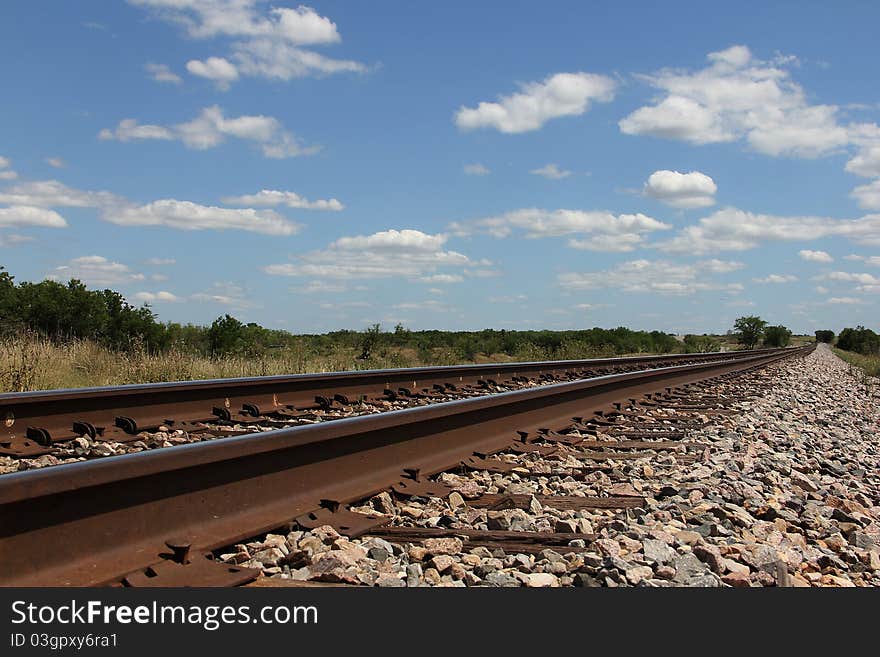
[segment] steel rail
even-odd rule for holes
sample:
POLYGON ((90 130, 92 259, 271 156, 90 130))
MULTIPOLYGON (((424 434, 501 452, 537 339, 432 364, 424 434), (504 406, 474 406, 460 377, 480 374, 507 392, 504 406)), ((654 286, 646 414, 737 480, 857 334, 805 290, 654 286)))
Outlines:
MULTIPOLYGON (((263 414, 290 407, 314 407, 317 397, 378 398, 388 390, 398 392, 402 388, 413 391, 451 384, 472 385, 487 379, 498 380, 601 369, 734 359, 744 353, 735 351, 704 354, 676 354, 653 356, 415 368, 223 379, 12 393, 0 393, 0 447, 23 443, 27 439, 42 446, 71 439, 86 432, 94 438, 95 426, 112 432, 133 434, 165 424, 170 420, 178 422, 197 421, 227 416, 263 414)), ((774 350, 749 352, 756 355, 774 350)))
POLYGON ((808 347, 689 365, 682 365, 611 375, 270 432, 10 474, 0 478, 0 586, 93 585, 120 581, 126 574, 157 563, 171 538, 209 551, 281 526, 297 517, 325 506, 328 499, 340 505, 359 500, 400 482, 406 471, 427 475, 452 468, 475 453, 491 453, 511 444, 517 431, 534 432, 569 423, 573 417, 609 407, 611 403, 747 369, 806 352, 808 347))

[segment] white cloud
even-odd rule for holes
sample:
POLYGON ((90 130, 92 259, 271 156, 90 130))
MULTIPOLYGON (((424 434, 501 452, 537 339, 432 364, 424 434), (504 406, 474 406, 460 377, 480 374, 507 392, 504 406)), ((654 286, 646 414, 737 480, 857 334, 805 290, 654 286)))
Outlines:
POLYGON ((230 51, 226 56, 213 56, 203 61, 191 60, 186 66, 191 73, 212 79, 226 87, 238 78, 239 74, 284 80, 313 75, 323 75, 346 71, 357 72, 365 71, 367 67, 357 61, 332 59, 305 47, 336 44, 342 41, 336 24, 306 5, 295 8, 265 6, 254 0, 128 0, 133 4, 153 9, 158 17, 183 26, 189 36, 196 39, 231 38, 230 51))
POLYGON ((743 290, 743 285, 736 283, 723 284, 710 281, 706 273, 711 273, 715 265, 710 261, 690 265, 661 260, 653 261, 642 259, 618 264, 609 270, 580 273, 563 273, 557 277, 560 285, 565 289, 574 290, 609 288, 631 293, 654 293, 664 295, 686 295, 708 290, 728 291, 735 293, 743 290))
POLYGON ((677 171, 659 170, 650 175, 644 186, 644 194, 671 206, 681 208, 699 208, 714 205, 715 201, 714 196, 717 191, 717 186, 711 177, 698 171, 683 173, 677 171))
POLYGON ((138 301, 146 303, 165 302, 173 303, 185 301, 184 299, 173 294, 173 293, 166 291, 159 291, 157 292, 139 292, 133 295, 133 298, 138 301))
POLYGON ((568 244, 573 248, 615 252, 630 251, 642 243, 642 234, 672 227, 643 214, 629 214, 614 215, 607 211, 551 210, 530 208, 512 211, 502 215, 465 222, 453 222, 449 229, 458 236, 468 236, 474 234, 487 234, 499 238, 507 237, 515 230, 523 230, 527 238, 553 237, 582 234, 590 235, 589 239, 571 239, 568 244))
POLYGON ((289 276, 309 276, 334 279, 364 279, 397 277, 411 280, 422 279, 434 275, 438 269, 447 268, 461 269, 474 263, 466 256, 458 252, 443 250, 448 237, 442 234, 430 235, 417 230, 406 229, 381 231, 367 236, 343 237, 330 244, 326 249, 311 252, 299 256, 296 263, 274 264, 263 268, 267 274, 289 276))
POLYGON ((11 161, 7 158, 0 156, 0 180, 12 180, 18 178, 18 173, 8 168, 11 166, 11 161))
POLYGON ((771 274, 762 278, 753 278, 752 280, 757 283, 783 284, 798 281, 797 277, 793 275, 771 274))
POLYGON ((700 144, 723 142, 745 139, 753 149, 768 155, 813 158, 833 152, 851 142, 848 131, 837 122, 837 107, 832 105, 810 105, 802 87, 791 79, 790 71, 784 68, 797 60, 782 57, 772 62, 756 61, 747 47, 739 45, 708 55, 710 66, 695 72, 664 70, 642 78, 665 94, 656 104, 639 108, 618 123, 625 134, 657 136, 700 144))
POLYGON ((568 170, 561 169, 554 163, 549 163, 543 167, 531 170, 530 173, 534 175, 538 175, 548 179, 563 179, 570 176, 572 172, 568 170))
POLYGON ((62 168, 66 165, 62 158, 58 157, 47 157, 46 160, 47 163, 54 168, 62 168))
POLYGON ((187 62, 186 67, 189 72, 194 75, 212 80, 219 89, 225 91, 229 89, 232 82, 236 81, 240 77, 237 68, 227 60, 221 57, 210 57, 203 61, 199 60, 191 60, 187 62))
POLYGON ((293 208, 302 209, 340 211, 345 207, 341 202, 334 198, 327 200, 319 199, 315 201, 310 201, 294 192, 288 191, 266 190, 265 189, 255 194, 230 197, 225 197, 221 200, 226 204, 231 205, 276 206, 283 205, 293 208))
POLYGON ((131 206, 105 212, 103 219, 113 224, 132 226, 165 226, 185 230, 202 230, 206 229, 223 230, 229 229, 250 231, 269 235, 286 236, 296 234, 301 227, 296 223, 286 219, 272 210, 234 209, 200 205, 192 202, 169 199, 162 199, 140 206, 131 206))
POLYGON ((155 266, 167 266, 176 264, 176 260, 173 258, 168 258, 152 257, 144 261, 144 264, 155 266))
POLYGON ((830 263, 834 260, 832 256, 825 251, 817 250, 799 250, 799 255, 803 260, 822 263, 830 263))
POLYGON ((855 273, 839 271, 834 271, 816 278, 819 280, 829 280, 845 282, 854 282, 863 285, 880 285, 880 279, 870 274, 864 273, 855 273))
POLYGON ((178 75, 171 71, 167 65, 163 64, 147 63, 144 68, 153 80, 158 82, 176 84, 178 85, 182 83, 182 79, 178 75))
POLYGON ((851 197, 857 201, 860 207, 870 210, 880 210, 880 179, 865 185, 857 186, 851 193, 851 197))
POLYGON ((826 294, 829 292, 828 288, 827 288, 823 286, 817 286, 815 289, 818 294, 826 294))
POLYGON ((239 310, 250 308, 253 304, 249 296, 243 287, 233 282, 215 282, 208 291, 191 294, 189 299, 203 303, 210 303, 228 307, 239 310))
POLYGON ((121 263, 112 261, 102 256, 93 255, 74 258, 68 264, 57 267, 53 270, 52 278, 64 280, 74 278, 91 285, 117 285, 135 281, 140 281, 145 279, 143 274, 132 272, 129 267, 121 263))
POLYGON ((24 182, 10 187, 0 193, 0 203, 41 207, 104 207, 122 204, 126 200, 107 191, 92 192, 71 188, 56 180, 24 182))
POLYGON ((316 146, 304 147, 293 134, 286 130, 276 118, 262 115, 244 116, 229 118, 225 117, 221 108, 215 105, 203 109, 199 116, 191 121, 168 127, 158 125, 140 124, 134 119, 123 119, 114 130, 102 129, 98 137, 103 140, 116 140, 125 142, 135 140, 179 140, 190 149, 203 150, 215 147, 225 142, 230 137, 256 142, 266 157, 278 159, 313 154, 321 148, 316 146))
POLYGON ((99 209, 102 220, 118 225, 160 225, 185 230, 214 229, 218 230, 235 229, 273 235, 294 235, 301 229, 300 225, 285 218, 273 210, 259 210, 251 208, 232 209, 201 205, 193 202, 170 199, 163 199, 142 205, 137 205, 126 199, 106 191, 87 191, 71 188, 55 180, 29 182, 15 185, 0 193, 0 202, 19 207, 6 209, 8 217, 12 217, 15 208, 20 224, 26 220, 50 222, 36 225, 65 226, 65 221, 56 213, 45 208, 54 207, 91 207, 99 209))
POLYGON ((858 305, 866 303, 860 299, 852 297, 832 297, 827 300, 828 304, 858 305))
POLYGON ((61 228, 67 226, 67 223, 63 217, 56 212, 45 208, 22 205, 13 205, 9 207, 0 208, 0 227, 19 226, 31 226, 61 228))
POLYGON ((880 177, 880 144, 865 148, 858 154, 849 160, 845 168, 848 171, 864 177, 880 177))
POLYGON ((140 124, 134 119, 122 119, 114 130, 106 129, 101 130, 98 135, 100 140, 116 140, 124 142, 135 140, 171 140, 175 138, 173 132, 167 128, 161 126, 148 124, 140 124))
POLYGON ((863 244, 880 244, 880 214, 868 215, 852 220, 840 220, 824 217, 779 216, 753 213, 729 207, 717 211, 708 217, 701 218, 697 224, 685 227, 673 239, 656 244, 660 250, 679 253, 702 254, 720 251, 740 251, 754 248, 764 241, 809 241, 831 236, 841 236, 863 244))
POLYGON ((725 261, 717 259, 708 259, 710 260, 699 261, 697 264, 700 269, 713 273, 728 273, 742 269, 745 267, 745 263, 734 261, 725 261))
POLYGON ((465 164, 463 168, 464 173, 468 175, 483 176, 487 175, 491 173, 489 169, 483 165, 479 163, 465 164))
POLYGON ((480 102, 476 108, 460 107, 455 116, 455 123, 461 129, 467 130, 487 127, 496 129, 504 133, 520 133, 539 129, 548 121, 555 118, 580 115, 588 110, 591 101, 608 102, 612 100, 617 85, 613 79, 600 75, 581 72, 577 73, 560 73, 550 76, 542 81, 523 84, 519 93, 500 97, 498 102, 480 102))
POLYGON ((880 267, 880 256, 861 256, 853 254, 844 257, 845 260, 856 261, 860 261, 870 266, 880 267))
POLYGON ((433 284, 441 284, 458 283, 464 281, 464 277, 457 274, 433 274, 433 275, 421 277, 419 280, 426 283, 433 284))

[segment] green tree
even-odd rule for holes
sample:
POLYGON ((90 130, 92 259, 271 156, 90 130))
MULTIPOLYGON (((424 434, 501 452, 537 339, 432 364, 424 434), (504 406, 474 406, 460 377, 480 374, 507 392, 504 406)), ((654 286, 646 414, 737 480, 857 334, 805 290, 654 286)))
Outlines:
POLYGON ((816 342, 829 343, 833 342, 835 335, 834 331, 828 330, 817 330, 815 332, 816 342))
POLYGON ((756 316, 745 316, 737 319, 734 324, 735 329, 738 342, 743 345, 746 349, 753 349, 762 338, 767 322, 756 316))
POLYGON ((208 332, 210 348, 210 352, 212 356, 224 355, 237 351, 242 345, 243 324, 238 320, 226 313, 224 316, 216 319, 212 324, 208 332))
POLYGON ((780 325, 767 327, 764 332, 764 336, 763 345, 770 347, 786 347, 790 342, 792 332, 784 326, 780 325))
POLYGON ((378 323, 370 326, 363 332, 363 336, 361 344, 361 354, 357 357, 361 360, 366 360, 370 358, 373 350, 377 345, 381 336, 381 327, 378 323))
POLYGON ((855 328, 846 328, 842 330, 837 339, 837 347, 844 350, 869 355, 880 353, 880 337, 872 330, 860 325, 855 328))

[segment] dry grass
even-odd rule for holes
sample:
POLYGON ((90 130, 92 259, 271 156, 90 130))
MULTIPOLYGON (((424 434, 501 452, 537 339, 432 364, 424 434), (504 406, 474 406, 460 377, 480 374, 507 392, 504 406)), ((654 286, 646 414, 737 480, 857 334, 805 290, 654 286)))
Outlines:
POLYGON ((874 377, 880 377, 880 356, 868 356, 835 348, 833 348, 833 352, 844 361, 864 371, 867 376, 874 377))
MULTIPOLYGON (((274 351, 267 356, 250 358, 238 356, 211 358, 173 349, 160 354, 151 354, 141 350, 118 352, 107 349, 90 340, 74 340, 61 344, 33 335, 25 335, 0 338, 0 392, 8 392, 203 379, 292 374, 299 373, 410 367, 425 365, 450 365, 465 362, 453 349, 435 349, 426 360, 420 359, 415 349, 379 349, 369 360, 358 360, 359 350, 340 347, 326 355, 314 354, 297 347, 274 351)), ((505 355, 495 357, 479 354, 478 362, 494 362, 511 359, 505 355)))
POLYGON ((428 355, 409 348, 377 349, 369 360, 358 360, 360 350, 338 347, 330 354, 315 354, 300 346, 276 350, 263 357, 228 356, 211 358, 173 349, 158 355, 136 349, 124 352, 111 351, 90 340, 73 340, 61 344, 30 334, 0 338, 0 392, 10 392, 205 379, 424 366, 554 359, 573 359, 614 356, 613 352, 594 348, 587 344, 571 343, 558 352, 550 354, 537 347, 523 349, 513 357, 506 354, 476 354, 474 360, 466 360, 452 348, 435 348, 428 355))

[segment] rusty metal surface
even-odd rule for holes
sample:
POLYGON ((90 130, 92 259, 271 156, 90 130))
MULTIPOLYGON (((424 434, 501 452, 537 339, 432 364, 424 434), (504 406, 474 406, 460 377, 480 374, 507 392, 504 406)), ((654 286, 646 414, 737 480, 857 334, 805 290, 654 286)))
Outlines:
POLYGON ((223 419, 244 423, 265 412, 295 418, 303 408, 313 408, 365 398, 428 397, 435 386, 486 384, 490 381, 529 377, 535 378, 566 372, 582 372, 591 376, 591 371, 630 367, 648 367, 715 359, 734 359, 740 351, 715 354, 675 354, 642 357, 454 366, 225 379, 0 394, 0 448, 12 455, 27 449, 27 456, 36 456, 39 444, 45 447, 81 435, 122 441, 133 440, 138 431, 153 429, 166 423, 182 429, 185 423, 223 419))
POLYGON ((131 573, 162 562, 168 539, 192 546, 194 553, 215 549, 281 526, 295 518, 324 509, 335 510, 394 485, 415 471, 425 476, 455 467, 475 454, 490 454, 514 442, 518 431, 537 436, 541 430, 567 423, 575 416, 586 416, 617 401, 732 372, 757 367, 803 351, 785 350, 690 366, 677 366, 571 382, 240 437, 10 474, 0 478, 0 585, 90 585, 115 582, 131 573))

